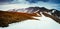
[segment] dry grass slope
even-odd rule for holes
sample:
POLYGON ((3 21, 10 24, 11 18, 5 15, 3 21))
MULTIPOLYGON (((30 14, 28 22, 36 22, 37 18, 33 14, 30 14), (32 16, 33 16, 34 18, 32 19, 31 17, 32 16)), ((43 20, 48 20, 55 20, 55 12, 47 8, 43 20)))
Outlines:
POLYGON ((0 27, 8 27, 8 25, 12 23, 19 22, 30 19, 31 20, 39 20, 32 17, 34 16, 38 16, 36 13, 32 14, 23 13, 19 12, 12 12, 4 11, 0 11, 0 27))

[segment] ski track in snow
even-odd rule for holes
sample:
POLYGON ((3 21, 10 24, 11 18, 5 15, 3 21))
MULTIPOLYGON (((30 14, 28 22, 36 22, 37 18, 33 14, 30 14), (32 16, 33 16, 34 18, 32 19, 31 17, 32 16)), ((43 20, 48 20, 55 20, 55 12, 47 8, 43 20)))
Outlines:
POLYGON ((43 17, 34 17, 41 20, 28 20, 20 22, 9 24, 9 27, 3 27, 5 28, 0 27, 0 29, 60 29, 60 24, 56 23, 55 21, 48 17, 45 17, 41 12, 42 16, 43 17))

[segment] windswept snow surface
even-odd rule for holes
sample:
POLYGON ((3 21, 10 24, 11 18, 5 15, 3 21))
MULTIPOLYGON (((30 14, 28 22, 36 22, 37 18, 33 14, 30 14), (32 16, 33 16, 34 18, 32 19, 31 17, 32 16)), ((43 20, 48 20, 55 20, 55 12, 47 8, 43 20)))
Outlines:
POLYGON ((48 17, 45 17, 41 12, 42 16, 43 17, 34 17, 41 20, 28 20, 24 21, 11 24, 9 24, 9 27, 3 27, 5 28, 0 27, 0 29, 60 29, 60 24, 56 23, 55 21, 48 17))

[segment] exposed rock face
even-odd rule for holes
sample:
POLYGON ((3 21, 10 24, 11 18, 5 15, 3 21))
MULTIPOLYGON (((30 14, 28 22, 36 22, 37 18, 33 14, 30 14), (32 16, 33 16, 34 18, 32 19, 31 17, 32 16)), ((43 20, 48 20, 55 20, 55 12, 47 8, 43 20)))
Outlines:
POLYGON ((60 11, 59 11, 55 9, 48 9, 44 7, 30 7, 28 8, 33 9, 32 13, 33 12, 37 11, 39 14, 41 12, 46 12, 49 13, 47 12, 52 13, 50 14, 59 18, 60 16, 60 11), (40 10, 38 11, 36 10, 40 10))
POLYGON ((60 15, 60 11, 59 11, 55 9, 50 9, 52 10, 49 10, 52 15, 58 17, 59 19, 60 15))
POLYGON ((52 9, 50 10, 44 7, 29 7, 33 9, 34 9, 33 12, 35 12, 41 15, 40 12, 42 12, 44 16, 45 15, 46 17, 52 18, 53 20, 55 20, 57 23, 60 23, 60 11, 57 10, 56 9, 52 9), (38 11, 37 10, 38 10, 38 11), (36 11, 37 11, 37 12, 36 11), (49 14, 50 13, 50 14, 49 14))

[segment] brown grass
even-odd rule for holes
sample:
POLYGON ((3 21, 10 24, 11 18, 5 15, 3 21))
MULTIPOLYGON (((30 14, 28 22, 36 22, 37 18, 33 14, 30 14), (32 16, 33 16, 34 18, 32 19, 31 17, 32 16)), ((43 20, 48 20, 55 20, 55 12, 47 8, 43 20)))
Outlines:
POLYGON ((39 20, 37 19, 32 17, 34 16, 38 16, 36 13, 30 14, 18 12, 10 12, 4 11, 0 11, 0 27, 7 27, 8 25, 12 23, 19 22, 30 19, 31 20, 39 20))

